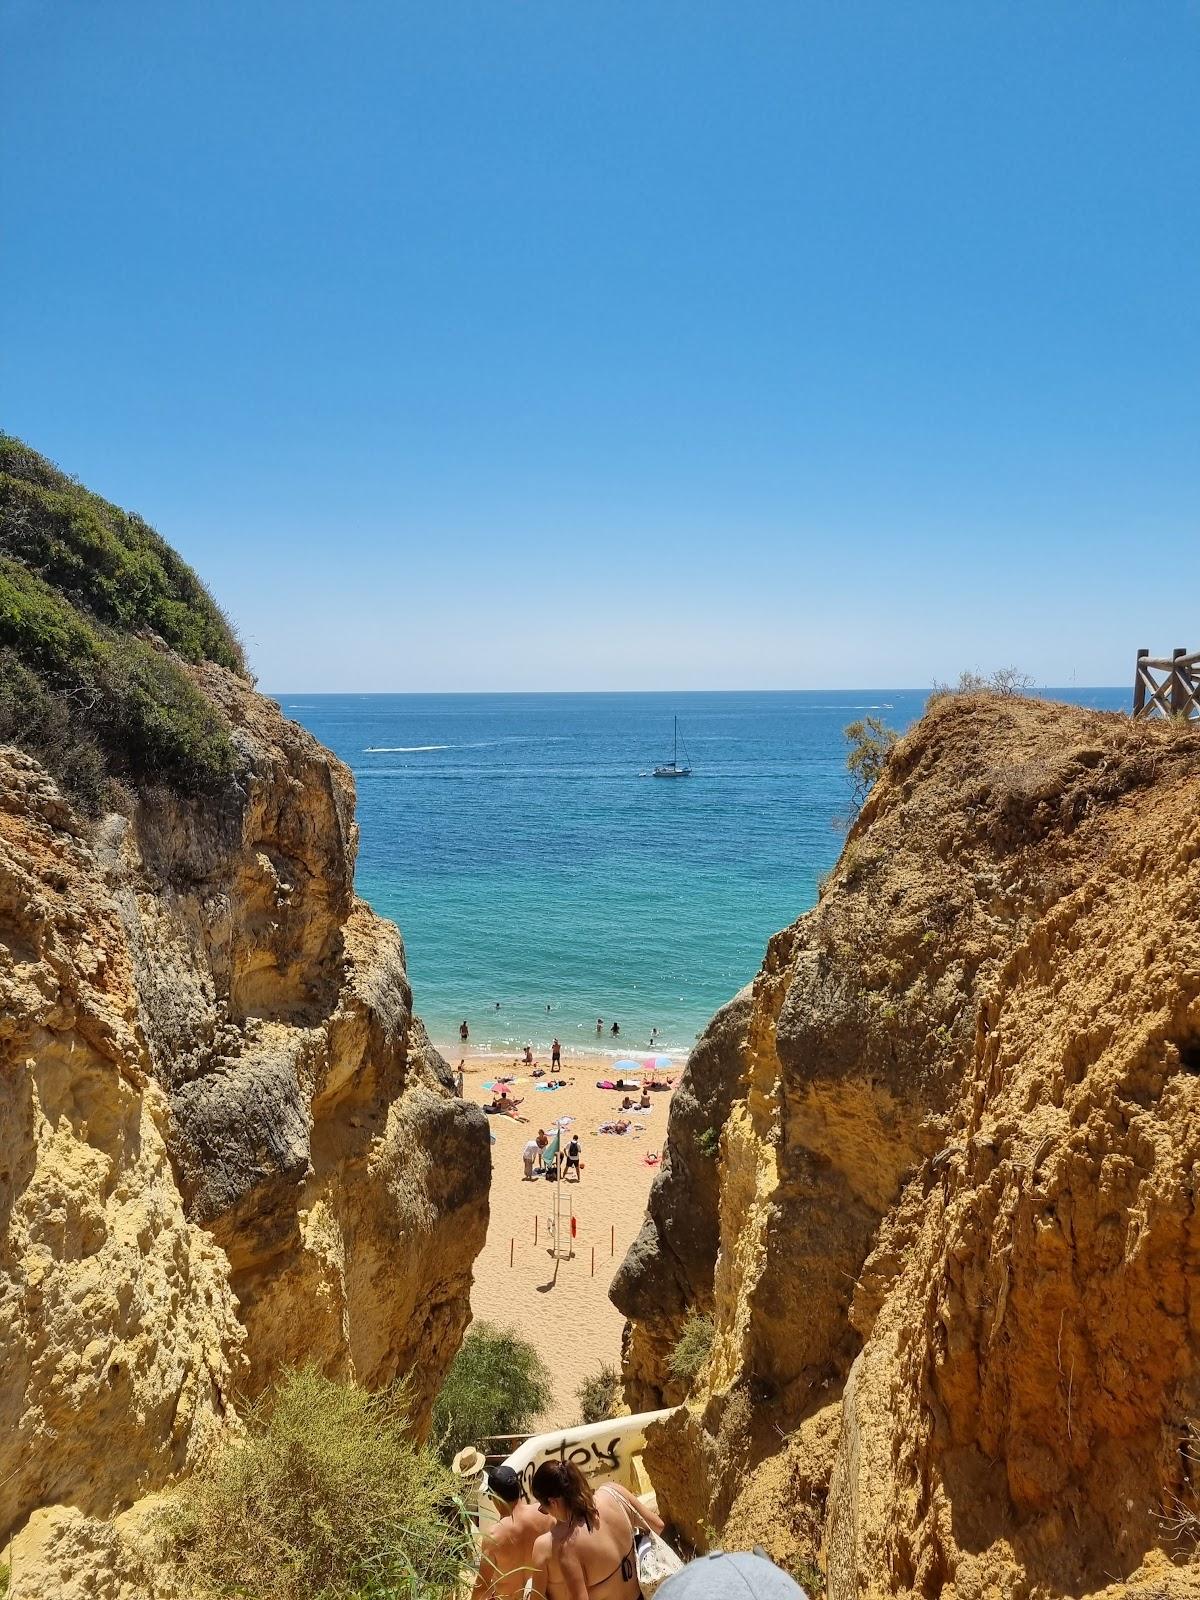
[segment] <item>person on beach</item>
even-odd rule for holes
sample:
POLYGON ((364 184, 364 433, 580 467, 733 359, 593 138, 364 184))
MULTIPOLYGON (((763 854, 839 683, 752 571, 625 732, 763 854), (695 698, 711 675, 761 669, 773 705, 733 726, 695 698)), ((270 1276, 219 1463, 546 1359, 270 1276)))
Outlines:
POLYGON ((660 1518, 619 1484, 607 1483, 594 1494, 577 1466, 568 1461, 543 1461, 532 1479, 532 1492, 539 1510, 554 1519, 551 1529, 537 1536, 533 1549, 533 1579, 530 1593, 535 1600, 641 1600, 636 1565, 635 1530, 643 1523, 660 1533, 664 1525, 660 1518))
POLYGON ((552 1068, 559 1068, 561 1065, 561 1046, 559 1040, 555 1037, 552 1044, 552 1068))
POLYGON ((568 1144, 565 1157, 564 1174, 564 1182, 566 1177, 573 1168, 575 1172, 577 1183, 581 1178, 581 1145, 577 1135, 573 1135, 568 1144))
POLYGON ((618 1036, 620 1031, 618 1022, 614 1021, 612 1024, 610 1032, 613 1037, 618 1036))
POLYGON ((536 1141, 538 1148, 538 1165, 540 1169, 544 1170, 544 1153, 549 1143, 548 1137, 544 1129, 539 1128, 536 1137, 536 1141))
POLYGON ((465 1019, 461 1022, 459 1031, 461 1040, 464 1044, 468 1041, 469 1035, 469 1029, 467 1021, 465 1019))
POLYGON ((537 1538, 553 1529, 553 1518, 523 1500, 519 1477, 511 1467, 500 1465, 489 1467, 486 1474, 488 1491, 500 1519, 483 1539, 478 1576, 472 1594, 472 1600, 519 1600, 533 1569, 533 1548, 537 1538))
POLYGON ((524 1167, 524 1181, 533 1181, 535 1176, 535 1166, 540 1164, 542 1144, 537 1137, 529 1139, 522 1151, 524 1167))
POLYGON ((531 1046, 528 1043, 524 1048, 523 1061, 526 1066, 532 1066, 534 1060, 531 1046))
POLYGON ((464 1094, 465 1072, 465 1060, 460 1060, 456 1075, 456 1093, 461 1099, 464 1094))
POLYGON ((603 1018, 597 1017, 596 1030, 597 1035, 601 1034, 603 1030, 603 1018))

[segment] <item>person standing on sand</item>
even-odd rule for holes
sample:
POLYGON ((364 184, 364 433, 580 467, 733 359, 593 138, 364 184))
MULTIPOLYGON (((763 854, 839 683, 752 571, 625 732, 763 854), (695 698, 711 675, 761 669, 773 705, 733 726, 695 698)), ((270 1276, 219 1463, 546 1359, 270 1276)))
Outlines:
POLYGON ((465 1069, 465 1060, 460 1060, 456 1075, 456 1092, 459 1098, 464 1097, 465 1069))
POLYGON ((552 1068, 558 1068, 561 1066, 561 1046, 559 1041, 556 1036, 553 1041, 552 1046, 552 1068))
POLYGON ((523 1149, 522 1155, 524 1166, 524 1181, 533 1181, 535 1164, 540 1160, 541 1148, 538 1138, 530 1138, 523 1149))
POLYGON ((553 1518, 552 1528, 538 1536, 533 1547, 532 1600, 641 1600, 636 1565, 634 1512, 658 1533, 664 1528, 661 1519, 619 1484, 608 1483, 594 1494, 576 1465, 570 1462, 552 1460, 543 1462, 534 1475, 531 1488, 539 1510, 553 1518))
POLYGON ((471 1600, 519 1600, 533 1568, 533 1550, 536 1539, 554 1529, 554 1518, 523 1500, 519 1478, 512 1468, 501 1465, 487 1468, 487 1486, 499 1517, 498 1523, 484 1536, 478 1574, 471 1600))
POLYGON ((564 1169, 563 1173, 564 1181, 572 1168, 576 1171, 576 1182, 580 1182, 581 1176, 580 1162, 581 1158, 581 1145, 577 1135, 572 1135, 566 1150, 564 1169))
POLYGON ((469 1037, 469 1029, 467 1021, 465 1019, 461 1022, 459 1031, 461 1041, 465 1044, 469 1037))

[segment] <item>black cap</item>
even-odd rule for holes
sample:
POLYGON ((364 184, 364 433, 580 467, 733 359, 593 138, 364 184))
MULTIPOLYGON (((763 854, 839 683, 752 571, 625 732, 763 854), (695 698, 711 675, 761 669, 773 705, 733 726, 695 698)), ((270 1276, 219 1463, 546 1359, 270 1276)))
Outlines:
POLYGON ((488 1466, 486 1473, 489 1490, 495 1497, 509 1504, 519 1501, 522 1496, 520 1479, 513 1469, 505 1465, 488 1466))

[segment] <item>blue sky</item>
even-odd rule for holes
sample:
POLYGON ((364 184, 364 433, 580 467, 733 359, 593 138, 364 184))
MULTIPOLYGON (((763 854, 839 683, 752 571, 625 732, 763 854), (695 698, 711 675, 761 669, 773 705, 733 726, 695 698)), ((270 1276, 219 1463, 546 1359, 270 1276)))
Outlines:
POLYGON ((1047 683, 1125 682, 1136 647, 1200 646, 1200 7, 1192 0, 786 0, 377 0, 0 0, 0 420, 92 486, 143 513, 199 567, 241 628, 265 687, 319 690, 915 686, 1012 661, 1047 683))

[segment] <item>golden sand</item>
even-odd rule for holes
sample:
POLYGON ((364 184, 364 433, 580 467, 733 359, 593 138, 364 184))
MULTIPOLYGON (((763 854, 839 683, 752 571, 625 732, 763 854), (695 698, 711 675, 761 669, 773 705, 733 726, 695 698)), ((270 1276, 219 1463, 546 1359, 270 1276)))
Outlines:
MULTIPOLYGON (((474 1318, 514 1327, 535 1345, 552 1374, 555 1399, 542 1420, 548 1428, 578 1421, 577 1386, 606 1363, 619 1367, 623 1319, 608 1299, 608 1289, 619 1263, 641 1227, 656 1166, 645 1159, 663 1150, 670 1093, 652 1093, 650 1112, 620 1112, 623 1093, 595 1088, 596 1079, 614 1076, 612 1058, 565 1058, 560 1074, 570 1081, 565 1089, 538 1092, 527 1068, 492 1057, 467 1057, 464 1096, 483 1105, 493 1098, 482 1086, 498 1073, 515 1072, 519 1081, 508 1090, 520 1099, 519 1120, 501 1115, 488 1117, 493 1139, 490 1225, 484 1250, 476 1260, 471 1305, 474 1318), (571 1258, 555 1262, 549 1225, 555 1209, 555 1183, 524 1180, 522 1149, 540 1127, 553 1136, 555 1118, 573 1117, 562 1144, 575 1132, 582 1143, 583 1177, 562 1184, 563 1215, 576 1218, 571 1258), (597 1134, 599 1123, 620 1115, 633 1119, 633 1128, 624 1136, 597 1134)), ((666 1073, 678 1083, 680 1067, 666 1073)))

